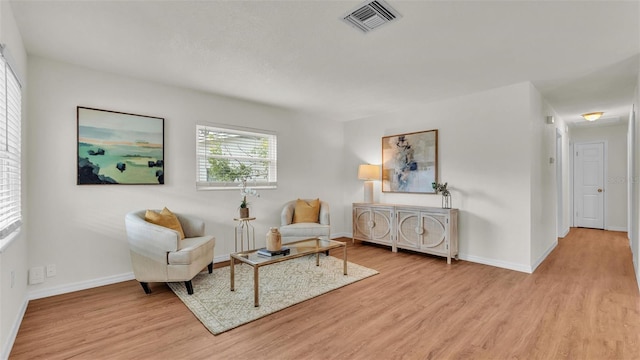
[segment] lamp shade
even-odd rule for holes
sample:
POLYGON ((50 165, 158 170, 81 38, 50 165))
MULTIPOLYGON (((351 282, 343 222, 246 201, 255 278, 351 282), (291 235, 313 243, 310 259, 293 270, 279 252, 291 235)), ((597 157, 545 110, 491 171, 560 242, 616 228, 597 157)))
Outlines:
POLYGON ((363 165, 359 165, 358 172, 358 179, 361 180, 379 180, 380 178, 380 166, 376 165, 364 164, 363 165))
POLYGON ((594 121, 599 119, 603 114, 603 112, 591 112, 593 113, 588 113, 580 115, 586 120, 589 121, 594 121))

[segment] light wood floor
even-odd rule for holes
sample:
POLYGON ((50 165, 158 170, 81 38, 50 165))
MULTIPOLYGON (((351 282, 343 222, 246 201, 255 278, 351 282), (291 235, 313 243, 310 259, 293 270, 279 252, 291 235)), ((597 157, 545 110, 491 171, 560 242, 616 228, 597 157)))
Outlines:
POLYGON ((30 302, 11 354, 12 359, 276 359, 640 359, 640 302, 626 233, 582 229, 573 229, 533 275, 461 261, 448 266, 445 259, 407 252, 393 253, 385 248, 357 243, 349 248, 349 261, 379 270, 380 274, 297 305, 217 336, 210 334, 165 284, 152 284, 152 295, 146 296, 137 282, 131 281, 30 302))

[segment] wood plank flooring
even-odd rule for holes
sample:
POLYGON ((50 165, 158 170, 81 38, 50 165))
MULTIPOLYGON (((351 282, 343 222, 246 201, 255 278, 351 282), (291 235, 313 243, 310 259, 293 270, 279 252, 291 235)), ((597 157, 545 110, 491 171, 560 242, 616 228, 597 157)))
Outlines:
POLYGON ((302 303, 217 336, 210 334, 165 284, 151 284, 153 293, 146 296, 137 282, 131 281, 38 300, 30 302, 9 359, 378 359, 640 359, 640 301, 626 233, 573 228, 533 275, 462 261, 447 265, 443 258, 408 252, 393 253, 387 248, 358 243, 348 248, 350 261, 378 270, 380 274, 302 303))

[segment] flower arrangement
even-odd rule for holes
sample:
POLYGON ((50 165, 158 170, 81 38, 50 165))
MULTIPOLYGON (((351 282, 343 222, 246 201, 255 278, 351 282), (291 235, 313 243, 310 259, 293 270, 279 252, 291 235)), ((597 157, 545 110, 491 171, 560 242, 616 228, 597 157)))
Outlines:
POLYGON ((432 187, 436 192, 437 193, 441 192, 443 196, 447 196, 451 194, 447 188, 448 183, 440 184, 436 182, 432 182, 432 187))
POLYGON ((447 209, 451 208, 451 194, 449 190, 447 188, 448 183, 446 182, 442 184, 436 182, 432 182, 432 187, 435 191, 437 195, 437 193, 442 193, 443 198, 442 199, 442 208, 446 208, 447 209))
POLYGON ((240 208, 245 209, 243 208, 247 208, 249 204, 247 200, 247 195, 253 196, 256 197, 260 197, 259 193, 254 189, 250 187, 247 187, 247 180, 245 177, 242 181, 241 185, 239 185, 241 188, 241 199, 240 208))

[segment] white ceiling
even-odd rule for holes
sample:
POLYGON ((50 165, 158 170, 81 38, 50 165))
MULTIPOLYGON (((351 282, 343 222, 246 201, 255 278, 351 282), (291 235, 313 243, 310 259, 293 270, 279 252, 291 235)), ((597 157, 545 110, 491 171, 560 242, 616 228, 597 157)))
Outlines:
POLYGON ((351 120, 394 111, 401 108, 531 80, 565 121, 580 121, 580 113, 605 110, 605 119, 624 119, 628 116, 640 66, 640 13, 638 1, 411 1, 387 0, 404 17, 365 35, 341 21, 341 17, 361 3, 356 1, 47 1, 19 0, 10 2, 28 53, 109 72, 304 111, 319 112, 333 120, 351 120))

